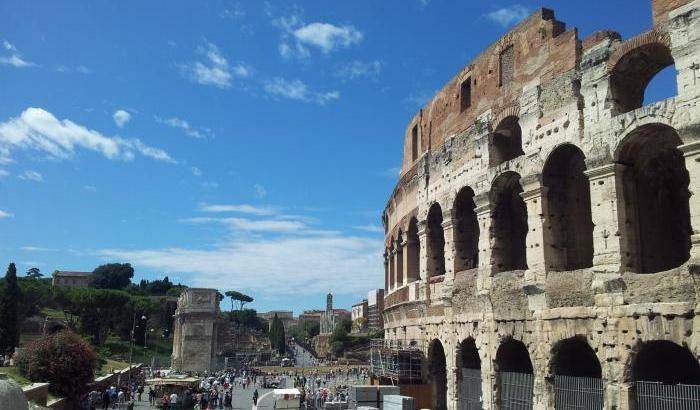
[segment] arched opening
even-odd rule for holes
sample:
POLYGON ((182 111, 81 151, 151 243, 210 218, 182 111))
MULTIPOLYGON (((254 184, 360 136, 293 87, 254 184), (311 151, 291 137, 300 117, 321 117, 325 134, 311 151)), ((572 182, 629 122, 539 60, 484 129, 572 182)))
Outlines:
POLYGON ((526 237, 528 229, 527 222, 527 212, 525 204, 520 194, 523 190, 519 182, 520 176, 512 171, 501 174, 494 182, 490 194, 490 199, 492 206, 491 216, 492 220, 491 235, 493 245, 492 254, 492 263, 494 273, 512 270, 527 269, 526 258, 526 237))
POLYGON ((443 219, 442 210, 439 204, 435 203, 430 208, 427 219, 428 258, 427 263, 428 277, 444 275, 445 271, 444 246, 445 245, 444 232, 442 225, 443 219))
POLYGON ((455 233, 454 243, 456 255, 455 256, 455 272, 457 272, 478 267, 478 249, 479 227, 475 210, 474 193, 472 189, 468 187, 464 187, 459 192, 455 200, 454 207, 454 225, 455 233))
POLYGON ((447 378, 446 359, 444 349, 440 341, 436 339, 431 342, 429 349, 429 382, 431 386, 432 396, 432 410, 447 410, 447 378))
POLYGON ((524 154, 522 147, 522 133, 518 117, 514 116, 509 116, 502 120, 491 135, 490 138, 489 150, 490 166, 493 167, 524 154))
POLYGON ((633 49, 619 59, 612 70, 610 80, 610 91, 613 99, 616 104, 616 113, 621 114, 641 107, 645 100, 645 94, 652 79, 663 69, 674 65, 674 60, 668 47, 660 43, 649 43, 633 49))
POLYGON ((403 286, 404 282, 403 252, 403 242, 404 238, 403 234, 401 230, 399 230, 397 238, 396 247, 396 263, 395 261, 396 267, 396 286, 399 287, 403 286))
POLYGON ((631 376, 634 386, 637 408, 641 410, 650 409, 693 408, 700 408, 700 363, 688 349, 670 341, 657 340, 643 343, 638 351, 632 358, 628 376, 631 376))
POLYGON ((520 341, 511 338, 507 338, 502 342, 497 351, 496 356, 496 369, 498 376, 498 390, 499 404, 501 409, 532 409, 533 401, 532 402, 534 381, 533 368, 526 346, 520 341))
POLYGON ((618 150, 617 161, 621 165, 622 179, 622 203, 618 207, 624 209, 620 219, 624 222, 625 266, 632 271, 640 273, 652 273, 671 269, 679 266, 689 259, 690 254, 692 229, 690 221, 689 198, 689 176, 683 155, 677 148, 682 142, 676 131, 669 126, 658 124, 649 124, 640 127, 631 133, 618 150))
POLYGON ((603 410, 603 386, 601 365, 594 351, 587 342, 585 336, 576 336, 558 342, 553 346, 550 364, 550 372, 554 375, 555 409, 568 409, 575 408, 585 410, 603 410))
POLYGON ((420 244, 419 243, 417 222, 416 218, 412 218, 409 223, 407 234, 407 239, 405 251, 407 253, 406 258, 407 264, 406 268, 407 276, 407 282, 410 283, 419 279, 420 244))
POLYGON ((458 368, 460 409, 465 410, 482 410, 482 389, 481 362, 478 349, 473 338, 467 338, 460 344, 458 352, 458 368))
POLYGON ((554 271, 572 270, 591 267, 593 263, 593 224, 592 220, 589 182, 583 172, 585 168, 584 155, 578 148, 570 144, 566 144, 556 149, 549 157, 543 170, 543 184, 548 188, 546 195, 547 213, 546 218, 549 238, 545 251, 545 257, 547 268, 554 271))

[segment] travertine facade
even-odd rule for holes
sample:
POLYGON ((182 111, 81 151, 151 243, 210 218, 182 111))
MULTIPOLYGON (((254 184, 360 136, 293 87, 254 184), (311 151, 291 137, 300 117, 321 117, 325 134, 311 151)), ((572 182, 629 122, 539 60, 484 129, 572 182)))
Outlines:
POLYGON ((191 288, 184 290, 178 301, 178 305, 175 315, 175 325, 173 343, 172 368, 179 371, 200 373, 218 370, 223 360, 222 352, 226 343, 227 323, 222 319, 216 289, 191 288))
POLYGON ((627 40, 612 31, 601 31, 581 40, 548 10, 537 11, 470 63, 413 117, 406 130, 402 173, 382 215, 386 231, 385 332, 388 339, 415 339, 425 342, 425 382, 432 385, 433 409, 507 408, 514 403, 507 381, 510 373, 531 374, 533 408, 554 409, 562 376, 592 378, 606 409, 634 409, 644 381, 700 385, 700 317, 696 316, 700 291, 700 66, 700 0, 654 0, 639 7, 653 7, 653 29, 627 40), (676 65, 677 96, 644 106, 644 88, 660 70, 676 65), (480 372, 480 394, 469 381, 466 370, 480 372))

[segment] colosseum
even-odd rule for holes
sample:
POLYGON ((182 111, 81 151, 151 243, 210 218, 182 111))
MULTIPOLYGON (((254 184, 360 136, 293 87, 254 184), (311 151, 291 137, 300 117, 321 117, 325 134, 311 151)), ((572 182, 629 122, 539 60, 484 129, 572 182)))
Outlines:
POLYGON ((385 229, 385 348, 394 349, 399 369, 392 374, 406 390, 424 391, 431 409, 700 409, 700 199, 696 196, 700 189, 700 0, 644 0, 639 6, 652 8, 651 30, 625 40, 612 30, 598 31, 582 40, 548 9, 541 9, 524 20, 467 65, 415 114, 406 128, 401 175, 381 215, 385 229), (677 95, 645 105, 645 89, 653 77, 666 67, 675 67, 677 95), (420 352, 420 370, 411 369, 410 350, 420 352))

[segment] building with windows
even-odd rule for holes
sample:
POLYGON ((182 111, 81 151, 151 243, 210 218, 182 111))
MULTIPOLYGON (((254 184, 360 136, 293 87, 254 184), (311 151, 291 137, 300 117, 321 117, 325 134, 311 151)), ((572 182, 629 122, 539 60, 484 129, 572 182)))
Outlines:
POLYGON ((367 326, 368 330, 375 331, 382 330, 384 326, 383 318, 384 304, 384 289, 375 289, 368 292, 367 301, 367 326))
POLYGON ((363 299, 362 301, 358 303, 353 305, 351 311, 352 329, 352 333, 359 333, 363 332, 367 330, 368 312, 368 303, 367 299, 363 299))
POLYGON ((93 276, 92 272, 64 271, 57 271, 59 270, 53 272, 52 279, 52 286, 59 286, 79 288, 85 288, 89 286, 93 276))
POLYGON ((653 0, 639 3, 652 9, 651 29, 627 40, 607 29, 580 39, 577 30, 556 19, 552 10, 542 9, 529 16, 464 67, 411 120, 405 129, 402 171, 382 215, 385 232, 385 270, 384 325, 386 341, 377 350, 379 376, 416 384, 412 391, 423 391, 431 409, 586 408, 645 409, 656 401, 700 408, 700 369, 700 322, 698 315, 700 260, 700 77, 700 0, 653 0), (664 69, 670 70, 678 87, 675 96, 649 103, 645 91, 652 78, 664 69), (419 379, 392 365, 415 360, 422 353, 419 379))

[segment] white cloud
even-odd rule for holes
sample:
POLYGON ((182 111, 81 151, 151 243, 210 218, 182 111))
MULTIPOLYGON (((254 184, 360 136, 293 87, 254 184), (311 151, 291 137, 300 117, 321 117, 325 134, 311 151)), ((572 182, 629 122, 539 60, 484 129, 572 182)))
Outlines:
POLYGON ((13 216, 15 215, 6 211, 0 210, 0 219, 15 217, 13 216))
POLYGON ((33 252, 39 252, 52 251, 55 249, 45 247, 33 246, 23 246, 19 248, 24 251, 33 252))
POLYGON ((192 166, 191 169, 191 171, 193 175, 198 177, 202 176, 203 173, 202 172, 198 167, 192 166))
POLYGON ((282 36, 278 51, 283 58, 308 58, 310 54, 309 47, 314 47, 320 50, 325 54, 329 53, 340 48, 346 48, 358 43, 363 39, 363 33, 351 25, 344 25, 340 26, 322 22, 314 22, 306 25, 298 11, 290 15, 272 19, 272 24, 282 30, 282 36))
POLYGON ((330 101, 337 100, 340 96, 339 91, 321 92, 311 91, 306 84, 298 79, 290 81, 280 77, 276 77, 264 84, 264 90, 273 97, 278 97, 307 102, 315 102, 323 106, 330 101))
POLYGON ((381 226, 372 224, 367 224, 369 225, 363 225, 353 226, 354 229, 360 230, 368 232, 375 233, 384 232, 384 230, 381 226))
POLYGON ((335 76, 344 80, 353 80, 364 77, 376 79, 380 73, 382 68, 382 63, 379 61, 364 62, 356 60, 339 67, 336 71, 335 76))
POLYGON ((175 117, 163 119, 156 116, 155 118, 156 122, 167 125, 171 127, 176 128, 181 130, 187 135, 194 138, 201 139, 206 138, 212 136, 211 130, 207 128, 201 128, 193 127, 188 121, 175 117))
POLYGON ((255 196, 260 199, 264 198, 267 194, 267 192, 265 188, 262 185, 258 184, 254 184, 253 189, 254 187, 255 192, 255 196))
POLYGON ((17 51, 16 47, 8 41, 7 40, 3 40, 3 46, 6 50, 11 51, 17 51))
POLYGON ((349 236, 327 231, 305 231, 305 235, 295 231, 296 226, 284 226, 266 221, 253 224, 239 223, 237 228, 255 228, 259 233, 267 229, 275 229, 279 234, 271 238, 246 235, 235 237, 216 247, 199 249, 170 248, 134 250, 116 249, 105 249, 97 253, 106 259, 128 260, 136 266, 162 271, 185 272, 192 276, 187 280, 194 286, 224 288, 246 288, 262 296, 283 296, 325 293, 330 283, 343 283, 334 290, 340 294, 362 294, 372 287, 381 286, 383 275, 381 256, 382 241, 360 236, 349 236), (285 228, 295 232, 281 233, 285 228))
POLYGON ((507 7, 501 8, 485 15, 489 19, 499 24, 504 27, 506 27, 514 23, 518 22, 527 17, 529 13, 527 8, 519 4, 515 4, 507 7))
POLYGON ((129 122, 131 118, 131 114, 129 112, 119 109, 113 115, 113 119, 116 125, 121 128, 127 123, 129 122))
POLYGON ((204 181, 199 184, 204 188, 209 189, 217 189, 219 186, 218 182, 214 181, 204 181))
POLYGON ((0 169, 0 177, 5 177, 9 176, 9 172, 3 169, 0 169))
POLYGON ((17 176, 21 179, 29 181, 39 182, 43 182, 44 180, 43 175, 36 171, 30 170, 28 170, 17 176))
POLYGON ((56 66, 55 71, 63 73, 74 73, 72 72, 83 74, 88 74, 92 72, 93 71, 89 68, 83 65, 75 66, 76 67, 71 67, 64 65, 58 65, 60 66, 56 66))
POLYGON ((15 46, 8 41, 3 39, 3 47, 6 51, 10 52, 10 56, 0 56, 0 65, 7 65, 19 68, 35 66, 36 64, 30 62, 23 59, 15 46))
POLYGON ((359 43, 363 38, 363 34, 351 25, 337 26, 327 23, 316 22, 300 27, 293 31, 293 36, 301 43, 317 47, 325 53, 329 53, 335 49, 342 47, 348 47, 351 45, 359 43))
POLYGON ((137 153, 156 160, 173 163, 177 162, 163 150, 148 146, 138 139, 126 139, 118 137, 108 137, 97 131, 86 128, 67 119, 59 120, 51 113, 41 108, 29 107, 21 115, 0 123, 0 163, 12 162, 10 155, 13 149, 27 149, 41 152, 54 159, 66 159, 71 157, 75 154, 76 148, 82 148, 100 153, 108 159, 133 160, 137 153))
POLYGON ((91 185, 84 185, 83 188, 85 191, 92 192, 97 192, 97 188, 95 186, 91 185))
POLYGON ((232 69, 226 59, 215 44, 211 43, 205 45, 198 48, 197 52, 205 57, 205 62, 197 61, 193 63, 182 66, 184 73, 195 82, 205 85, 212 85, 221 88, 231 88, 233 77, 243 78, 249 76, 251 68, 243 63, 236 64, 232 69))
POLYGON ((232 212, 263 216, 267 216, 275 214, 275 210, 270 207, 262 207, 245 204, 203 204, 205 203, 199 205, 199 210, 203 212, 215 213, 228 212, 232 212))

